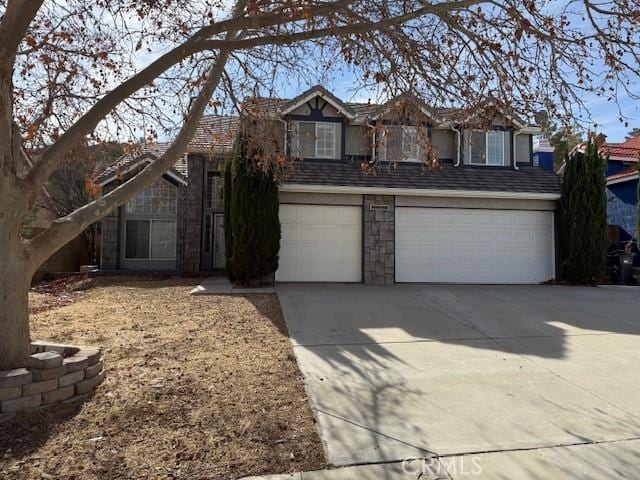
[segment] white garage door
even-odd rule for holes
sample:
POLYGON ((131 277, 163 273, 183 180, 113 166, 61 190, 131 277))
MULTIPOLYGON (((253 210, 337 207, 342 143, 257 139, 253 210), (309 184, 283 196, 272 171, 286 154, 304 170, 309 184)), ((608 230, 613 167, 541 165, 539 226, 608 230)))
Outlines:
POLYGON ((276 273, 276 281, 341 282, 361 282, 361 257, 362 229, 361 206, 300 205, 282 204, 280 208, 280 218, 282 230, 281 246, 279 257, 279 268, 276 273))
POLYGON ((538 283, 554 278, 553 212, 544 211, 461 209, 397 207, 396 212, 396 282, 489 283, 538 283))

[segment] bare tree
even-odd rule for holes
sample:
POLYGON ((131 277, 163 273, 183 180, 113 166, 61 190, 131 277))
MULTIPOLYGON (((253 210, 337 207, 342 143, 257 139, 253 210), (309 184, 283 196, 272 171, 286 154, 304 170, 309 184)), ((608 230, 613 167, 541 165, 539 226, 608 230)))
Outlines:
POLYGON ((238 100, 246 95, 268 95, 289 84, 327 79, 338 70, 352 72, 355 86, 373 89, 388 98, 408 91, 434 106, 456 106, 475 113, 487 101, 525 117, 540 109, 569 122, 582 104, 582 92, 593 92, 614 99, 620 90, 635 95, 629 86, 638 80, 639 59, 638 26, 640 15, 637 2, 629 0, 592 1, 428 0, 238 0, 231 6, 221 0, 151 0, 124 2, 101 0, 1 0, 0 5, 0 323, 0 369, 25 365, 29 353, 28 288, 33 273, 47 257, 90 225, 123 203, 163 174, 184 151, 204 111, 238 108, 238 100), (20 236, 20 225, 33 209, 42 187, 72 149, 86 141, 157 134, 162 129, 173 132, 174 140, 165 154, 120 187, 56 220, 47 231, 28 241, 20 236))

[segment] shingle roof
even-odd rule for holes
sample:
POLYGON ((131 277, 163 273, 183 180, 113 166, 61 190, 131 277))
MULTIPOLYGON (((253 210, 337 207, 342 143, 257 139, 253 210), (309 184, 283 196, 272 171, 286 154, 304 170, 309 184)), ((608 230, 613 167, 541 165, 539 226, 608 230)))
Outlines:
MULTIPOLYGON (((332 99, 343 107, 354 116, 352 123, 360 124, 369 120, 389 105, 403 98, 414 98, 424 109, 432 111, 434 119, 443 124, 458 123, 463 122, 465 117, 470 116, 467 111, 454 108, 436 108, 432 109, 418 98, 407 94, 398 96, 384 103, 360 102, 343 102, 321 86, 315 86, 292 99, 286 98, 264 97, 247 97, 243 102, 243 110, 251 115, 279 118, 282 110, 311 94, 317 92, 332 99)), ((508 112, 504 112, 523 124, 527 122, 508 112)))
MULTIPOLYGON (((162 156, 170 145, 167 143, 159 143, 157 144, 150 144, 138 147, 119 158, 96 177, 95 182, 101 184, 114 177, 124 174, 130 168, 142 161, 153 161, 162 156)), ((188 177, 188 164, 185 156, 181 156, 174 164, 174 166, 171 170, 175 173, 184 178, 188 177)))
POLYGON ((284 183, 289 184, 391 188, 450 190, 465 190, 499 192, 540 193, 559 194, 559 185, 557 176, 538 167, 522 166, 517 170, 506 168, 476 167, 465 166, 457 167, 444 162, 439 169, 430 171, 423 169, 421 165, 398 163, 394 171, 375 174, 363 172, 360 164, 353 162, 349 163, 305 160, 293 162, 286 173, 284 183))
POLYGON ((188 152, 225 153, 232 150, 235 139, 239 126, 240 119, 236 116, 213 116, 203 116, 199 124, 196 132, 188 147, 188 152))

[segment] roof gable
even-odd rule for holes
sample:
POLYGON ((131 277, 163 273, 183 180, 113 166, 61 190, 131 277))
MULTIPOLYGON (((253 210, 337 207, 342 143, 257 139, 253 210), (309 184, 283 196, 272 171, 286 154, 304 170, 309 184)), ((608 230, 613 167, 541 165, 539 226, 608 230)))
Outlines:
MULTIPOLYGON (((100 186, 104 186, 119 178, 124 176, 140 167, 145 166, 161 157, 166 151, 168 144, 158 144, 151 147, 143 147, 141 151, 137 153, 129 153, 122 156, 97 176, 95 183, 100 186)), ((169 169, 166 174, 180 183, 186 185, 187 183, 186 177, 188 168, 186 160, 182 155, 174 164, 173 168, 169 169)))
POLYGON ((397 96, 385 103, 376 107, 371 113, 371 119, 376 120, 381 116, 392 111, 395 107, 404 105, 410 105, 411 108, 415 108, 421 112, 426 117, 438 124, 443 122, 439 113, 435 110, 429 107, 420 99, 416 96, 410 93, 405 93, 397 96))
POLYGON ((326 101, 347 118, 353 120, 356 116, 355 112, 350 107, 350 106, 343 102, 321 85, 316 85, 293 99, 283 104, 279 108, 279 113, 285 115, 290 113, 297 108, 303 105, 316 97, 320 97, 326 101))

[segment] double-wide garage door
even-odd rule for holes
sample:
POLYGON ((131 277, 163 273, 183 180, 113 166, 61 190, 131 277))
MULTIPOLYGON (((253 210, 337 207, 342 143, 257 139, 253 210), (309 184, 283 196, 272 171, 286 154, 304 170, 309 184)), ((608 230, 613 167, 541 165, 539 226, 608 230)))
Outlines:
MULTIPOLYGON (((404 207, 395 207, 395 282, 469 283, 500 284, 518 283, 523 284, 544 282, 554 277, 555 266, 553 212, 544 211, 404 207)), ((362 278, 362 206, 282 204, 280 210, 282 233, 279 266, 276 276, 276 281, 311 282, 360 282, 362 278)))
POLYGON ((395 245, 396 267, 396 282, 486 283, 539 283, 553 278, 555 269, 553 212, 547 211, 501 210, 396 207, 396 241, 395 245))
POLYGON ((280 204, 280 217, 282 233, 279 261, 279 267, 276 273, 276 281, 319 282, 360 282, 362 269, 362 206, 310 205, 280 204))

